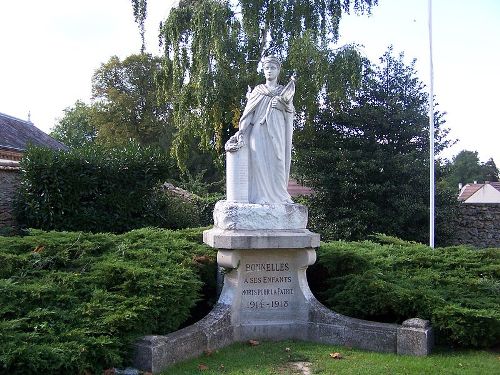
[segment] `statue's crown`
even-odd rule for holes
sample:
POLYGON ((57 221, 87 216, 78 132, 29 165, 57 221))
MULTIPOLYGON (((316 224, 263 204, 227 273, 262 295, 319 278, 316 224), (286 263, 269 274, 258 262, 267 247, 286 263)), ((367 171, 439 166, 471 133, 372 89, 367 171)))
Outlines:
POLYGON ((277 66, 281 68, 281 62, 276 56, 272 55, 271 56, 267 56, 262 58, 261 61, 262 65, 266 64, 267 63, 273 63, 277 65, 277 66))

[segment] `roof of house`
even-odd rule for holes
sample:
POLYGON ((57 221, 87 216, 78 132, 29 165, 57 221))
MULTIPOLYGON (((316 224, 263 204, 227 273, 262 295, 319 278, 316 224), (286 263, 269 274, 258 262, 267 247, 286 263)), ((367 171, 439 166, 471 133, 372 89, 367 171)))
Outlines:
POLYGON ((489 186, 490 185, 500 192, 500 182, 489 182, 489 186))
POLYGON ((458 200, 463 201, 467 200, 469 198, 480 189, 485 185, 483 184, 466 184, 462 189, 459 195, 458 200))
POLYGON ((24 151, 30 145, 52 148, 53 149, 68 149, 65 145, 51 137, 38 128, 31 122, 23 120, 1 113, 0 114, 0 148, 7 149, 7 150, 24 151))
POLYGON ((287 188, 288 193, 293 197, 299 196, 302 195, 308 196, 313 194, 314 192, 312 189, 299 183, 297 180, 290 178, 289 181, 287 188))
POLYGON ((500 182, 487 182, 483 184, 476 184, 478 183, 470 184, 466 184, 462 189, 459 194, 458 200, 462 201, 466 201, 468 199, 473 195, 479 190, 483 188, 485 185, 489 185, 494 188, 500 192, 500 182))

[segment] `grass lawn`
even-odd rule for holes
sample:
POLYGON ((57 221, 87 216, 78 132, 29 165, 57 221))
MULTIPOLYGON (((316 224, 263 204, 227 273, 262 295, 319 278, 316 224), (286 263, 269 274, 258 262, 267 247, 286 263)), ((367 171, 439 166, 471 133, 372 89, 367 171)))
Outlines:
POLYGON ((437 348, 432 355, 425 357, 416 357, 376 353, 336 346, 301 342, 286 341, 277 343, 262 342, 255 346, 245 343, 234 344, 224 349, 203 355, 199 358, 181 363, 164 371, 162 375, 172 374, 177 375, 209 374, 252 375, 274 374, 278 375, 299 374, 326 374, 330 375, 355 374, 481 374, 489 375, 500 374, 500 353, 491 351, 467 350, 453 351, 437 348), (333 358, 334 353, 339 353, 342 358, 338 359, 333 358))

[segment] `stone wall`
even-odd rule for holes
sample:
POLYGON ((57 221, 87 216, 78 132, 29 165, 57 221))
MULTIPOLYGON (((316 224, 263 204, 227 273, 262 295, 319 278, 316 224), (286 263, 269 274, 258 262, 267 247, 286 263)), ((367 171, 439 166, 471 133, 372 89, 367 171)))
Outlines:
POLYGON ((454 244, 467 244, 482 248, 487 247, 500 247, 500 203, 492 203, 472 204, 462 203, 459 208, 457 227, 454 244))
POLYGON ((0 167, 0 228, 11 227, 16 227, 15 222, 13 214, 13 200, 19 184, 19 172, 18 168, 6 167, 0 167))

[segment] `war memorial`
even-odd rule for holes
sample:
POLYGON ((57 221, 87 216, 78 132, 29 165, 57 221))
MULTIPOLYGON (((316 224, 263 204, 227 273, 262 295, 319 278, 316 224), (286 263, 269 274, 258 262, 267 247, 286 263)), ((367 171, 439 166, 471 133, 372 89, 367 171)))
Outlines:
POLYGON ((277 341, 290 339, 350 346, 368 350, 420 356, 429 354, 433 344, 433 331, 428 321, 416 318, 405 321, 401 325, 375 322, 351 318, 331 311, 321 304, 310 291, 306 275, 307 268, 316 262, 316 250, 320 245, 320 235, 307 230, 308 211, 305 206, 293 203, 287 189, 290 170, 294 113, 293 100, 296 82, 292 79, 286 86, 277 84, 281 66, 277 57, 270 56, 263 59, 262 64, 266 82, 255 87, 247 96, 248 101, 240 120, 238 132, 226 142, 226 199, 217 203, 214 210, 214 227, 204 232, 203 239, 206 244, 218 250, 217 263, 224 271, 224 284, 219 300, 212 311, 198 323, 166 335, 146 336, 135 345, 134 366, 142 370, 157 373, 177 362, 200 355, 205 351, 219 349, 232 343, 253 340, 277 341))

